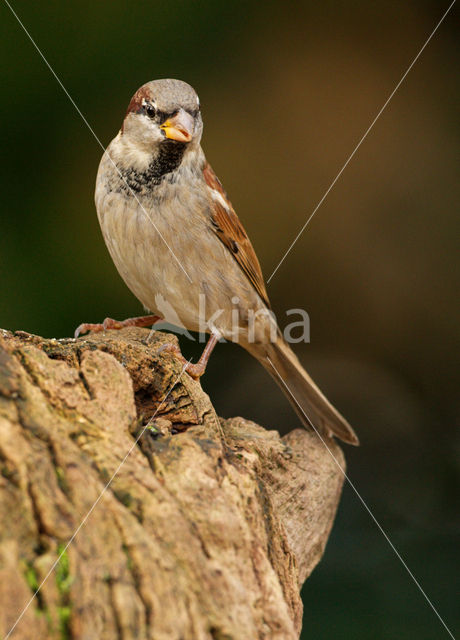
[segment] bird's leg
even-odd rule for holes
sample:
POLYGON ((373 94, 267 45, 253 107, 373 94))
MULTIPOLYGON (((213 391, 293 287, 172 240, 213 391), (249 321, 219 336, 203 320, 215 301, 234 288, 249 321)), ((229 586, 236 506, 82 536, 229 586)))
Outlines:
POLYGON ((204 373, 210 356, 215 346, 219 340, 220 336, 216 334, 212 333, 204 349, 202 354, 197 363, 193 364, 187 361, 182 354, 179 347, 173 344, 168 344, 164 345, 159 349, 159 353, 167 351, 167 352, 174 353, 179 360, 185 365, 185 369, 192 378, 197 379, 201 377, 204 373))
POLYGON ((93 323, 84 323, 79 325, 75 331, 74 337, 76 338, 83 333, 90 331, 95 332, 100 332, 112 329, 120 329, 131 326, 138 327, 148 327, 153 325, 164 318, 154 315, 145 316, 129 318, 122 321, 118 321, 111 318, 107 318, 101 323, 91 324, 93 323))

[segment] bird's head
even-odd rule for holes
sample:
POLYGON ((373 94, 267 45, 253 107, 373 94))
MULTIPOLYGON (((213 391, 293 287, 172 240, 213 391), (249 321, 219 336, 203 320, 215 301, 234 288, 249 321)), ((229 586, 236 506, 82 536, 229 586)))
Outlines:
POLYGON ((183 81, 172 79, 162 79, 149 82, 138 89, 130 101, 121 131, 122 136, 129 139, 130 144, 138 148, 141 152, 154 153, 162 147, 169 147, 173 149, 177 146, 192 148, 199 144, 203 128, 198 96, 192 87, 183 81))

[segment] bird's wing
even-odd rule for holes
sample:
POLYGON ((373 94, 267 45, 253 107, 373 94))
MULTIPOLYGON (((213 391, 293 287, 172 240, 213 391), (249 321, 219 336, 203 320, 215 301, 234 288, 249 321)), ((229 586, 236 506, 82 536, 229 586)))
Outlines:
POLYGON ((269 309, 270 305, 260 265, 251 243, 222 185, 208 162, 204 167, 203 174, 205 181, 209 188, 211 204, 211 221, 213 230, 217 236, 227 248, 240 267, 249 279, 255 289, 269 309))

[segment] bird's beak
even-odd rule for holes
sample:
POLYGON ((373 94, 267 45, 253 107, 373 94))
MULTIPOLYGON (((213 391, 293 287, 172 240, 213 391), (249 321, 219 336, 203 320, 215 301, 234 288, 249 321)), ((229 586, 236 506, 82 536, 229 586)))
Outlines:
POLYGON ((160 128, 164 131, 166 137, 179 142, 189 142, 191 141, 194 128, 194 120, 192 116, 181 108, 175 115, 162 124, 160 128))

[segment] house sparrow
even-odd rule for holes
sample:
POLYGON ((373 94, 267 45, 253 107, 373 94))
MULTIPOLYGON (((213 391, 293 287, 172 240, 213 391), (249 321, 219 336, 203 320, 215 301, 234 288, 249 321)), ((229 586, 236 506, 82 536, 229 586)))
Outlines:
MULTIPOLYGON (((95 200, 99 221, 108 250, 121 276, 134 294, 154 315, 128 319, 122 322, 106 319, 102 325, 83 324, 77 329, 76 336, 83 331, 116 328, 129 325, 150 326, 161 318, 176 325, 179 321, 187 330, 208 332, 211 336, 198 363, 188 365, 187 371, 196 378, 203 374, 209 355, 221 337, 238 343, 259 360, 288 397, 304 426, 326 436, 335 436, 350 444, 358 445, 358 439, 351 427, 320 391, 283 338, 272 313, 261 270, 255 251, 222 186, 206 159, 200 144, 203 128, 198 96, 190 85, 178 80, 164 79, 150 82, 142 86, 131 99, 121 129, 103 155, 97 176, 95 200)), ((178 348, 171 345, 170 350, 183 360, 178 348)))

